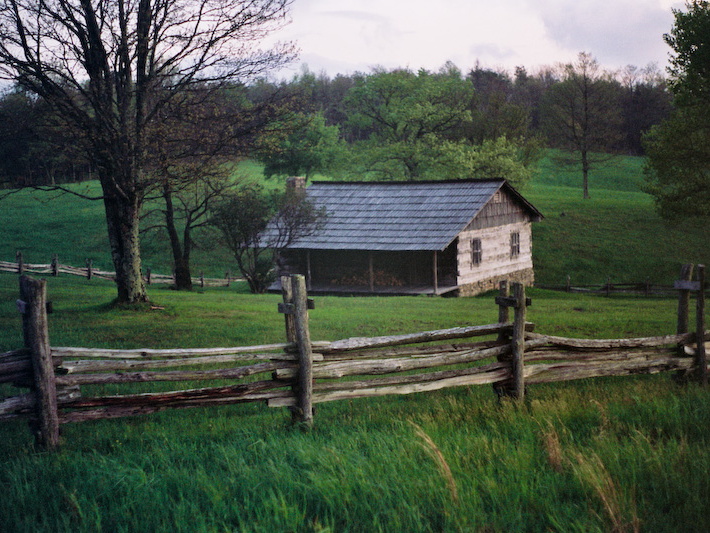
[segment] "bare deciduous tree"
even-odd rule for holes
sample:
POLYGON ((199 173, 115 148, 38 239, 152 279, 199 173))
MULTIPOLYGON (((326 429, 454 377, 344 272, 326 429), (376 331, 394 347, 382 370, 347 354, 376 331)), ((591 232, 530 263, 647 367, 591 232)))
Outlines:
POLYGON ((293 44, 278 44, 266 50, 257 48, 263 38, 286 23, 289 0, 0 0, 0 75, 43 97, 67 121, 84 134, 85 147, 101 183, 111 250, 117 277, 118 301, 128 303, 147 301, 147 296, 141 273, 139 234, 139 213, 147 191, 154 185, 153 142, 167 142, 170 131, 162 126, 172 112, 181 107, 199 105, 200 98, 193 98, 195 87, 205 96, 227 84, 242 81, 281 65, 294 57, 293 44))
POLYGON ((547 134, 554 145, 568 151, 570 155, 559 158, 558 162, 564 164, 581 168, 583 197, 589 199, 589 174, 592 168, 600 162, 609 159, 608 153, 616 147, 621 137, 621 117, 619 104, 611 75, 603 70, 597 61, 588 53, 582 52, 575 63, 560 66, 562 80, 551 88, 546 95, 546 112, 543 120, 547 134))

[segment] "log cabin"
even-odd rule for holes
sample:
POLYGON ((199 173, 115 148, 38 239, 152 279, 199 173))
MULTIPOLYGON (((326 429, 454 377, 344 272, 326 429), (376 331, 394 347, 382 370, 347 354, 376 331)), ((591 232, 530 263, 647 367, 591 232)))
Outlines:
MULTIPOLYGON (((306 190, 307 198, 326 213, 322 227, 311 235, 297 239, 279 253, 278 268, 280 275, 299 273, 305 275, 310 292, 369 294, 415 294, 471 296, 496 288, 500 280, 518 281, 531 286, 534 281, 532 254, 532 222, 542 220, 542 214, 504 179, 403 182, 313 182, 306 190)), ((290 178, 286 187, 301 188, 305 186, 304 178, 290 178)))

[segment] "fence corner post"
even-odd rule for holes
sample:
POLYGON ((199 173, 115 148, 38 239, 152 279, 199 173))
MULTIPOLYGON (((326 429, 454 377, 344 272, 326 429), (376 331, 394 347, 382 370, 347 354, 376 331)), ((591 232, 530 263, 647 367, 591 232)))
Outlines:
MULTIPOLYGON (((677 330, 677 334, 684 334, 689 332, 689 327, 690 289, 678 289, 678 296, 677 330)), ((691 282, 694 268, 694 264, 684 264, 681 268, 679 280, 691 282)))
POLYGON ((304 275, 292 275, 291 280, 293 295, 293 312, 295 332, 295 337, 298 347, 299 362, 298 381, 297 410, 298 422, 306 429, 310 429, 313 425, 313 358, 309 328, 308 311, 308 303, 306 281, 304 275))
POLYGON ((512 284, 513 296, 515 300, 513 330, 511 342, 512 354, 512 384, 513 386, 512 395, 516 400, 520 401, 524 400, 525 394, 524 371, 525 329, 527 303, 524 284, 516 282, 512 284))
POLYGON ((22 276, 20 280, 20 299, 25 302, 23 320, 26 347, 30 349, 32 362, 38 426, 35 436, 39 447, 49 450, 57 449, 59 445, 59 420, 57 402, 56 382, 49 340, 46 306, 46 281, 22 276))
POLYGON ((704 316, 705 312, 705 266, 700 264, 697 267, 697 274, 698 288, 696 300, 696 337, 695 364, 698 380, 703 386, 707 386, 708 382, 707 356, 705 346, 705 320, 704 316))
MULTIPOLYGON (((503 304, 499 304, 498 323, 503 325, 509 321, 509 311, 508 306, 503 304)), ((502 298, 507 298, 509 294, 508 280, 503 280, 499 282, 499 296, 502 298)), ((498 340, 502 341, 506 339, 505 332, 501 331, 498 336, 498 340)))

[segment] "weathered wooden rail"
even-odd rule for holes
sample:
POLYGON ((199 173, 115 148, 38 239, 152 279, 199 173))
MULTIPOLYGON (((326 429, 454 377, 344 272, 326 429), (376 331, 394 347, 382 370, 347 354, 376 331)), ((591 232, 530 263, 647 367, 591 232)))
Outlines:
POLYGON ((698 267, 698 281, 684 280, 680 287, 678 334, 648 338, 595 340, 565 338, 534 333, 534 325, 526 321, 526 310, 530 303, 521 284, 501 284, 498 323, 390 336, 311 342, 307 314, 312 302, 307 297, 303 275, 282 279, 284 301, 278 308, 285 316, 287 343, 227 348, 157 350, 153 349, 124 350, 51 347, 47 333, 46 282, 22 276, 19 308, 22 313, 26 348, 0 355, 0 383, 29 388, 31 392, 0 400, 0 420, 27 416, 36 432, 38 445, 51 449, 59 445, 59 427, 66 423, 151 413, 170 408, 187 408, 250 402, 265 402, 271 407, 290 407, 294 421, 309 427, 313 422, 313 405, 320 402, 432 391, 449 387, 492 384, 498 394, 523 399, 526 385, 595 377, 676 371, 707 384, 708 367, 705 350, 710 334, 704 327, 704 267, 698 267), (182 390, 102 395, 102 387, 153 382, 188 382, 190 387, 182 390), (688 332, 689 294, 696 293, 697 316, 695 332, 688 332), (214 382, 212 387, 193 388, 194 382, 214 382), (510 308, 515 316, 509 322, 510 308))
MULTIPOLYGON (((36 264, 24 262, 22 253, 17 251, 15 262, 0 261, 0 271, 5 272, 18 273, 19 275, 32 274, 49 275, 55 277, 61 274, 77 276, 89 279, 94 278, 114 281, 116 276, 114 271, 106 271, 95 268, 91 259, 86 259, 86 267, 77 267, 60 263, 56 254, 48 264, 36 264)), ((192 277, 193 284, 201 287, 212 286, 230 286, 231 282, 242 280, 242 278, 232 276, 230 272, 226 272, 224 278, 209 278, 202 275, 192 277)), ((168 275, 153 273, 151 269, 147 269, 144 278, 147 284, 175 284, 175 279, 173 275, 168 275)))

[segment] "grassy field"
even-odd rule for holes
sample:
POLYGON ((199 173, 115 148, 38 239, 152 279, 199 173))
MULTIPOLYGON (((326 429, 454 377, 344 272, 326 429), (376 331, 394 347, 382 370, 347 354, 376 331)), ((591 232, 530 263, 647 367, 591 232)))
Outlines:
MULTIPOLYGON (((315 430, 307 435, 289 427, 287 411, 257 405, 176 411, 141 417, 63 426, 63 450, 56 454, 35 453, 25 421, 3 423, 0 444, 0 531, 489 531, 701 531, 710 528, 705 508, 710 485, 710 393, 694 385, 678 387, 668 375, 589 380, 531 387, 525 406, 499 405, 490 387, 468 387, 412 396, 347 401, 318 405, 315 430)), ((129 312, 112 309, 113 287, 107 282, 62 278, 48 280, 55 311, 51 317, 50 336, 54 345, 133 347, 213 346, 282 341, 284 320, 276 311, 277 295, 254 296, 238 289, 214 289, 187 294, 159 288, 152 295, 163 310, 129 312)), ((313 339, 322 340, 494 322, 498 312, 490 295, 463 299, 417 297, 373 298, 317 297, 311 320, 313 339)), ((666 299, 606 298, 531 290, 530 319, 538 324, 538 331, 574 336, 609 337, 664 334, 674 331, 675 301, 666 299)), ((20 346, 19 316, 15 308, 17 277, 0 274, 0 351, 20 346)))
MULTIPOLYGON (((26 421, 3 422, 0 427, 0 532, 215 532, 468 531, 483 532, 536 531, 710 531, 707 502, 710 491, 710 392, 695 385, 679 386, 667 375, 596 379, 530 387, 524 406, 500 405, 489 387, 466 387, 418 395, 336 402, 318 405, 315 430, 306 434, 290 427, 287 411, 255 405, 172 411, 148 416, 64 425, 62 450, 54 455, 35 452, 26 421)), ((592 185, 592 199, 584 202, 575 183, 547 161, 525 194, 547 217, 535 227, 535 258, 538 281, 561 284, 568 273, 574 282, 637 281, 672 283, 682 262, 709 261, 706 227, 670 228, 657 218, 650 198, 638 191, 640 160, 629 159, 592 185)), ((125 348, 204 347, 281 342, 284 318, 276 312, 278 295, 250 295, 242 285, 184 293, 153 286, 149 295, 162 309, 128 312, 110 306, 116 290, 109 282, 62 277, 49 279, 49 296, 56 310, 50 317, 51 344, 125 348)), ((6 200, 0 213, 0 259, 10 259, 21 248, 30 262, 45 262, 56 252, 65 263, 82 264, 86 256, 109 268, 101 206, 65 196, 52 201, 23 192, 6 200)), ((400 333, 497 321, 497 309, 490 294, 474 298, 448 299, 421 297, 318 297, 310 320, 313 340, 400 333)), ((602 338, 658 335, 675 332, 675 303, 672 299, 608 298, 531 289, 529 317, 544 334, 602 338)), ((0 273, 0 352, 22 346, 20 318, 15 307, 17 276, 0 273)), ((145 245, 146 264, 159 273, 168 259, 158 240, 145 245)), ((198 249, 195 263, 220 275, 230 262, 198 249)), ((17 391, 0 387, 0 399, 17 391)))
MULTIPOLYGON (((619 157, 591 176, 591 199, 583 200, 576 175, 556 166, 550 158, 543 159, 532 184, 522 192, 546 217, 534 226, 534 259, 537 281, 542 284, 564 285, 568 274, 574 284, 605 283, 609 277, 614 283, 643 282, 672 285, 683 262, 710 263, 710 226, 694 222, 679 226, 669 225, 657 215, 651 198, 640 191, 642 158, 619 157)), ((48 263, 56 252, 64 263, 83 266, 86 258, 92 258, 98 268, 112 269, 101 202, 93 202, 66 195, 58 197, 42 193, 25 191, 4 200, 0 212, 0 260, 14 260, 16 250, 22 250, 27 262, 48 263)), ((227 270, 237 271, 228 252, 214 245, 211 239, 198 239, 193 256, 193 275, 203 270, 207 276, 222 277, 227 270)), ((172 266, 165 236, 153 233, 143 239, 143 265, 157 273, 171 273, 172 266)), ((260 166, 246 161, 237 173, 245 179, 260 180, 260 166)), ((98 193, 97 183, 76 186, 83 191, 98 193)), ((279 180, 265 182, 268 187, 278 186, 279 180)))

